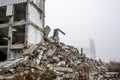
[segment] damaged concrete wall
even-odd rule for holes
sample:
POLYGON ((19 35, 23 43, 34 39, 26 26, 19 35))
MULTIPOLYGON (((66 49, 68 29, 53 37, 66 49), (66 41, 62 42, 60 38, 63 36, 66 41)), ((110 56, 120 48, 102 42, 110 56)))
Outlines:
POLYGON ((36 25, 37 26, 41 29, 43 30, 43 26, 42 17, 41 13, 32 5, 30 3, 28 6, 28 11, 29 15, 28 16, 28 21, 29 19, 32 23, 36 24, 33 26, 34 25, 28 25, 28 33, 27 34, 28 38, 27 36, 28 45, 33 44, 37 44, 41 42, 42 40, 43 42, 43 38, 42 35, 43 35, 41 31, 36 28, 35 26, 36 25))
POLYGON ((30 25, 27 27, 29 27, 28 30, 28 35, 27 33, 28 38, 27 36, 28 45, 35 44, 37 44, 41 42, 42 40, 42 35, 41 37, 42 33, 34 27, 30 25))
POLYGON ((29 13, 28 17, 30 21, 31 21, 35 24, 41 28, 43 28, 42 23, 41 17, 42 18, 39 12, 35 7, 30 4, 29 3, 28 13, 29 13))

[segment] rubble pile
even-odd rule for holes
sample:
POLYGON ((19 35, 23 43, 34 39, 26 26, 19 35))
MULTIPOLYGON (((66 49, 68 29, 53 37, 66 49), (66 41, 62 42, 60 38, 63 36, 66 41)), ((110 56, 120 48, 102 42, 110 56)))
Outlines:
MULTIPOLYGON (((79 53, 78 49, 73 47, 73 46, 66 45, 63 43, 57 44, 59 43, 44 42, 44 43, 36 45, 33 45, 30 50, 32 49, 35 50, 31 53, 26 54, 21 58, 19 58, 20 62, 11 68, 7 70, 4 70, 5 73, 4 74, 5 77, 2 76, 3 78, 11 80, 15 79, 16 80, 51 80, 89 80, 90 78, 91 77, 95 75, 96 77, 96 75, 100 76, 104 74, 105 70, 104 66, 103 68, 103 63, 100 61, 99 61, 92 59, 87 58, 83 52, 82 48, 81 50, 81 53, 79 53), (92 73, 94 74, 91 74, 92 73)), ((92 78, 91 80, 93 80, 92 78)))
POLYGON ((59 31, 64 34, 66 34, 59 29, 55 29, 54 36, 51 38, 48 37, 49 31, 50 33, 50 28, 47 26, 45 29, 45 33, 44 35, 45 41, 42 43, 35 45, 31 45, 23 54, 23 56, 17 59, 10 61, 9 60, 4 63, 3 62, 0 66, 0 76, 0 80, 105 80, 105 75, 107 70, 104 66, 104 64, 101 60, 97 61, 98 60, 88 58, 83 52, 83 50, 81 47, 81 52, 78 51, 78 49, 72 46, 67 45, 59 41, 58 32, 59 31), (1 66, 5 66, 3 67, 1 67, 1 66))
MULTIPOLYGON (((90 77, 90 73, 98 72, 96 74, 96 75, 98 74, 103 75, 105 70, 102 63, 100 63, 100 61, 95 60, 87 58, 84 53, 79 53, 78 49, 73 47, 73 46, 66 45, 63 43, 58 44, 56 43, 44 42, 46 43, 39 44, 32 54, 28 56, 26 55, 23 59, 22 63, 17 66, 15 70, 16 70, 16 72, 14 76, 14 79, 21 80, 54 80, 72 80, 89 80, 90 77)), ((95 76, 93 75, 91 75, 91 76, 95 76)))
POLYGON ((44 43, 40 45, 38 45, 39 47, 35 50, 39 52, 42 51, 43 53, 40 63, 40 65, 45 65, 49 70, 53 70, 56 74, 56 79, 59 80, 70 79, 81 80, 86 79, 84 80, 89 80, 90 74, 90 73, 94 73, 102 75, 105 74, 106 69, 104 67, 102 61, 99 61, 92 59, 87 58, 83 52, 83 49, 81 49, 81 53, 79 53, 78 49, 73 47, 74 46, 65 45, 64 43, 60 43, 59 45, 55 43, 45 42, 47 43, 44 43))

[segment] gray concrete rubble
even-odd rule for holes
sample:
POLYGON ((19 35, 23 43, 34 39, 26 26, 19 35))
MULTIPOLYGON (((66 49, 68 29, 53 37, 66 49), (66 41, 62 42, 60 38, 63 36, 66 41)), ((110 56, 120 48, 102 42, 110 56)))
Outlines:
POLYGON ((17 79, 17 78, 21 80, 24 78, 28 79, 27 78, 27 76, 33 75, 36 74, 41 73, 41 75, 37 75, 33 77, 31 76, 32 80, 44 80, 44 76, 43 79, 41 79, 44 73, 46 75, 49 74, 45 71, 50 71, 51 74, 49 75, 54 77, 48 77, 45 80, 82 80, 107 80, 108 77, 110 77, 110 73, 106 74, 106 69, 101 61, 99 61, 92 59, 87 58, 82 52, 82 49, 80 54, 78 50, 79 49, 72 47, 74 46, 65 45, 64 43, 60 43, 59 45, 55 43, 48 42, 44 42, 44 43, 36 45, 32 45, 29 49, 25 51, 25 55, 22 57, 15 60, 10 60, 6 62, 2 62, 4 63, 0 65, 1 74, 0 72, 0 79, 6 79, 10 80, 17 79), (18 77, 22 76, 22 78, 21 79, 18 77), (28 73, 29 75, 27 75, 28 73))
POLYGON ((104 64, 100 59, 99 61, 92 59, 88 58, 83 52, 83 50, 82 48, 80 54, 78 50, 78 49, 72 46, 67 45, 61 42, 59 44, 54 41, 54 39, 48 37, 48 36, 50 29, 47 25, 45 33, 45 40, 43 43, 35 45, 32 45, 25 51, 23 56, 17 59, 13 59, 5 61, 0 64, 0 80, 119 80, 118 77, 117 73, 108 73, 106 68, 105 68, 104 64))

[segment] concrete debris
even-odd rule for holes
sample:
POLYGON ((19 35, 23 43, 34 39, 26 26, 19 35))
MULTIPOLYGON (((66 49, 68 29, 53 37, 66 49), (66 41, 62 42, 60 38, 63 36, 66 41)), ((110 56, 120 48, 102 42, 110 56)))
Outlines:
MULTIPOLYGON (((117 75, 119 74, 115 73, 107 73, 107 69, 105 68, 104 64, 100 59, 99 61, 92 59, 88 58, 83 52, 83 49, 81 49, 81 53, 79 53, 78 49, 72 46, 66 45, 65 44, 60 42, 59 44, 57 43, 56 42, 57 41, 52 42, 48 40, 46 40, 46 41, 42 43, 37 45, 33 45, 25 51, 23 57, 21 57, 15 60, 10 61, 6 61, 0 64, 0 79, 3 80, 3 79, 6 80, 117 80, 118 76, 117 75), (115 75, 115 77, 112 76, 115 75), (113 78, 115 79, 110 79, 113 78)), ((50 30, 48 26, 47 25, 46 32, 46 36, 47 38, 50 30), (48 29, 48 33, 47 31, 48 29)), ((53 39, 49 38, 50 39, 52 40, 53 39)))
POLYGON ((64 35, 66 34, 61 30, 57 28, 58 29, 54 29, 53 38, 54 41, 59 43, 60 42, 59 37, 59 32, 60 32, 64 35))

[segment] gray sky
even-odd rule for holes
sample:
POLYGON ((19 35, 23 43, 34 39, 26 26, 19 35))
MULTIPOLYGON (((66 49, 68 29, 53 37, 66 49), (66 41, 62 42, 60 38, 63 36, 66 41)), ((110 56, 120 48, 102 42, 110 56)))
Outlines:
POLYGON ((65 32, 66 34, 65 36, 61 35, 60 36, 61 41, 74 46, 78 47, 82 46, 87 47, 89 47, 89 39, 91 38, 93 39, 95 43, 96 49, 97 58, 100 58, 105 61, 115 60, 120 61, 120 21, 120 0, 46 0, 46 25, 49 25, 52 29, 57 28, 59 28, 65 32))

